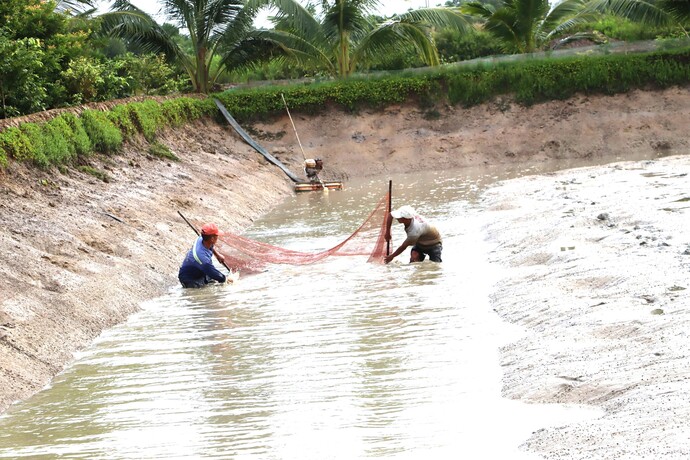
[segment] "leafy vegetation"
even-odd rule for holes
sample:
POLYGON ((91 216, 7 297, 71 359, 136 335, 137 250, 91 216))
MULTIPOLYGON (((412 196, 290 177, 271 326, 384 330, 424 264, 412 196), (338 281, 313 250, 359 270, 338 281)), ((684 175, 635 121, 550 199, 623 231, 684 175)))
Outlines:
POLYGON ((77 169, 94 177, 104 182, 109 183, 111 180, 110 176, 105 172, 91 166, 87 165, 80 165, 77 169))
MULTIPOLYGON (((682 50, 628 55, 580 56, 561 58, 532 59, 518 62, 437 68, 415 73, 401 73, 376 78, 339 80, 308 85, 274 86, 228 91, 215 95, 240 123, 283 112, 282 94, 292 109, 315 113, 333 104, 354 111, 367 107, 380 107, 415 99, 433 118, 435 103, 441 100, 466 106, 478 104, 500 95, 512 94, 519 104, 532 104, 543 100, 568 98, 577 92, 611 94, 645 86, 662 87, 690 82, 690 48, 682 50)), ((72 163, 94 151, 112 155, 119 151, 124 140, 138 134, 143 135, 151 144, 150 154, 175 160, 174 155, 156 143, 156 136, 163 128, 176 127, 201 117, 218 116, 218 112, 211 98, 176 98, 159 103, 151 100, 120 105, 109 111, 84 110, 79 117, 72 114, 63 114, 45 123, 24 123, 18 128, 8 128, 0 133, 0 163, 5 165, 9 158, 32 163, 42 167, 72 163)))
POLYGON ((122 134, 118 128, 108 117, 106 113, 95 110, 85 110, 80 117, 85 130, 93 146, 94 150, 104 153, 109 154, 115 153, 120 150, 123 142, 123 138, 122 134))
MULTIPOLYGON (((509 93, 523 105, 554 98, 567 98, 576 92, 609 94, 649 85, 659 87, 690 82, 690 51, 685 49, 639 55, 529 59, 511 63, 412 68, 465 60, 507 52, 531 52, 552 47, 555 40, 595 34, 625 40, 686 36, 690 19, 690 3, 667 0, 562 0, 551 5, 545 0, 492 0, 482 3, 453 0, 446 2, 447 8, 426 8, 387 18, 372 15, 376 0, 333 0, 320 2, 321 9, 303 7, 294 0, 169 0, 163 5, 176 23, 159 25, 126 0, 117 0, 115 10, 100 18, 74 12, 85 12, 91 0, 1 0, 0 5, 0 119, 54 108, 139 95, 163 95, 191 88, 202 93, 211 92, 217 82, 314 76, 322 82, 230 90, 216 95, 240 122, 283 112, 282 93, 293 109, 315 112, 334 104, 352 111, 415 99, 430 119, 439 116, 435 103, 442 100, 469 106, 509 93), (273 30, 255 30, 251 22, 261 7, 277 7, 273 30), (362 71, 386 71, 405 68, 400 72, 365 75, 362 71)), ((126 140, 140 135, 150 143, 149 154, 175 160, 175 155, 155 140, 160 131, 219 113, 211 98, 177 97, 158 102, 152 100, 116 105, 109 111, 83 110, 80 115, 65 112, 44 123, 27 123, 0 131, 0 168, 11 160, 29 163, 44 168, 81 165, 91 153, 117 154, 126 140)))
POLYGON ((275 30, 264 31, 260 36, 273 43, 283 52, 285 57, 308 69, 313 69, 334 77, 348 77, 358 70, 365 69, 385 56, 406 51, 410 51, 428 65, 436 65, 440 63, 432 34, 433 27, 457 30, 465 30, 468 26, 467 20, 455 10, 447 8, 427 8, 415 10, 378 23, 371 13, 378 0, 339 0, 322 2, 323 11, 319 17, 295 0, 273 0, 281 13, 277 16, 275 30))
MULTIPOLYGON (((169 99, 161 103, 152 100, 119 105, 108 111, 84 110, 79 117, 71 113, 63 113, 44 123, 24 123, 18 127, 10 127, 0 132, 0 166, 6 166, 8 159, 32 163, 44 168, 56 165, 70 164, 95 152, 111 155, 119 152, 124 141, 138 134, 142 135, 154 145, 157 132, 168 127, 176 127, 193 120, 215 113, 215 105, 209 100, 186 98, 169 99)), ((162 156, 175 160, 171 152, 162 156)), ((162 153, 159 149, 151 154, 162 153)))
POLYGON ((257 11, 240 0, 171 0, 163 3, 163 8, 166 15, 189 31, 189 48, 182 47, 173 29, 167 28, 159 24, 149 15, 126 0, 116 0, 112 12, 103 16, 105 29, 111 34, 129 41, 143 50, 164 53, 185 70, 191 81, 194 92, 208 93, 223 70, 231 65, 233 55, 251 47, 256 39, 252 23, 257 11))
POLYGON ((70 16, 62 11, 72 11, 81 1, 61 2, 62 10, 54 2, 38 0, 3 0, 0 4, 0 119, 54 108, 94 101, 101 101, 141 94, 165 94, 183 89, 187 83, 180 81, 180 71, 167 63, 161 55, 132 54, 121 41, 119 49, 113 46, 115 42, 99 36, 101 20, 80 16, 70 16))
POLYGON ((498 38, 503 44, 504 52, 531 53, 541 49, 545 44, 577 23, 588 21, 593 18, 592 13, 584 8, 585 0, 561 0, 551 5, 548 0, 503 0, 501 6, 497 8, 478 2, 471 2, 464 5, 461 9, 468 14, 478 16, 485 21, 484 28, 498 38))
POLYGON ((610 39, 626 41, 633 41, 652 40, 658 38, 666 38, 679 37, 684 35, 679 28, 675 28, 664 25, 651 26, 620 17, 606 14, 590 22, 585 22, 577 25, 570 29, 570 33, 574 34, 590 32, 600 33, 604 36, 610 39))
POLYGON ((158 142, 153 142, 149 147, 148 151, 151 155, 156 157, 161 158, 169 159, 173 161, 179 161, 179 157, 178 157, 165 145, 158 142))

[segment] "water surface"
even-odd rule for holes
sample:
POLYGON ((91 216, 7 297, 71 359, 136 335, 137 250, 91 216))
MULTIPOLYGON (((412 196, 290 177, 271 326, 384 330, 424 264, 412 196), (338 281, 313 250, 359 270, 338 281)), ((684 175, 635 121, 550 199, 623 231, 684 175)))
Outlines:
MULTIPOLYGON (((490 290, 503 274, 485 261, 488 248, 482 238, 481 190, 496 180, 544 170, 545 164, 528 168, 474 169, 394 176, 394 207, 409 203, 436 223, 444 237, 443 263, 407 264, 408 253, 388 265, 367 264, 365 257, 334 257, 309 266, 278 265, 230 286, 213 286, 198 291, 173 287, 168 295, 144 304, 142 311, 120 326, 106 332, 43 392, 11 408, 0 420, 0 458, 170 459, 175 458, 346 459, 385 458, 538 458, 518 449, 533 430, 597 416, 597 411, 559 406, 528 405, 502 398, 498 346, 518 338, 523 331, 501 322, 489 303, 490 290)), ((389 185, 386 179, 347 182, 346 190, 300 194, 290 198, 247 231, 249 236, 283 247, 308 251, 325 250, 345 238, 365 219, 389 185)), ((402 225, 394 226, 394 239, 402 241, 402 225)))

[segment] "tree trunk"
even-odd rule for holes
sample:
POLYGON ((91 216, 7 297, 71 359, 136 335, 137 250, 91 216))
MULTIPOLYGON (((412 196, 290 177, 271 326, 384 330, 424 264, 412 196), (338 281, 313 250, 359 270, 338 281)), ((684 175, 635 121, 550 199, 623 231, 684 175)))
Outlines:
POLYGON ((4 88, 2 84, 2 82, 0 82, 0 95, 2 99, 2 118, 6 118, 6 104, 4 88))
POLYGON ((196 57, 196 67, 195 71, 196 87, 196 91, 200 93, 207 94, 208 92, 208 73, 206 67, 206 58, 207 50, 205 47, 201 47, 197 50, 196 57))

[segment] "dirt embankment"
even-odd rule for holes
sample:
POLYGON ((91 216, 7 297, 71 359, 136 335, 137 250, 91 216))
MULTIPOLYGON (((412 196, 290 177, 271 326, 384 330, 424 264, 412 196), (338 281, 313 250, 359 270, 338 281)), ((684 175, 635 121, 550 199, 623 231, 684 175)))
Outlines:
MULTIPOLYGON (((175 284, 178 265, 194 236, 177 214, 178 209, 195 222, 214 220, 223 229, 238 232, 293 191, 288 179, 238 138, 229 128, 208 121, 161 134, 160 139, 181 159, 180 163, 149 157, 145 141, 130 142, 120 156, 93 158, 92 165, 108 173, 108 184, 81 172, 36 171, 13 163, 0 176, 0 305, 0 412, 17 399, 25 398, 39 390, 71 360, 73 352, 84 347, 103 330, 123 321, 142 301, 162 294, 175 284)), ((396 172, 561 158, 607 157, 625 159, 630 152, 668 154, 688 152, 687 121, 690 117, 690 88, 674 88, 657 92, 638 92, 612 97, 581 97, 524 108, 503 99, 471 109, 440 107, 430 112, 406 105, 352 114, 331 110, 315 115, 292 114, 307 155, 325 159, 325 179, 380 175, 396 172)), ((301 173, 302 156, 287 116, 248 125, 255 138, 293 171, 301 173)))

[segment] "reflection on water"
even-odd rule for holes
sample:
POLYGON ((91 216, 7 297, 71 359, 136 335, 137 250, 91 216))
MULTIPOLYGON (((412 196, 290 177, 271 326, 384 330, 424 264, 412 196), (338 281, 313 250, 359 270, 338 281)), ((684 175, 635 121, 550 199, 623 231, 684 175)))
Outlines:
MULTIPOLYGON (((500 274, 486 263, 479 198, 482 189, 496 180, 533 172, 534 167, 521 170, 465 170, 394 177, 394 205, 411 204, 436 222, 444 237, 444 263, 407 264, 407 254, 387 266, 365 264, 365 257, 335 257, 311 266, 272 266, 269 271, 243 279, 234 286, 214 286, 201 290, 172 289, 169 295, 145 304, 126 324, 107 332, 47 389, 26 402, 13 406, 0 420, 0 458, 251 458, 272 459, 445 458, 533 458, 517 448, 534 430, 556 423, 567 423, 595 416, 596 412, 556 406, 526 405, 500 398, 501 374, 496 353, 499 345, 520 336, 518 331, 500 322, 489 306, 489 292, 500 274)), ((250 230, 251 237, 294 249, 317 251, 329 248, 353 232, 387 189, 387 178, 347 183, 346 191, 301 194, 291 198, 250 230)), ((395 226, 394 237, 401 242, 402 226, 395 226)))

